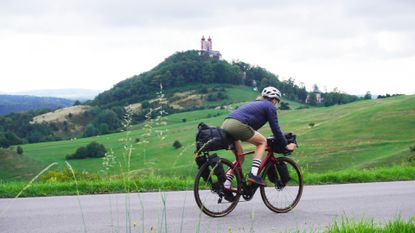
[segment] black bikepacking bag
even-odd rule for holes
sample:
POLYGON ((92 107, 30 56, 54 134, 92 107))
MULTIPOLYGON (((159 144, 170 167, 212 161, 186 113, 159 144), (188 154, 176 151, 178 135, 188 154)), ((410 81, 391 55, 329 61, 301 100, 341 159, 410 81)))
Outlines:
MULTIPOLYGON (((199 170, 200 170, 201 167, 206 163, 207 159, 205 155, 201 156, 199 156, 195 158, 195 161, 197 165, 199 170)), ((208 165, 205 170, 201 173, 203 174, 201 175, 205 182, 212 179, 209 179, 210 171, 210 169, 208 165)))
POLYGON ((223 184, 226 180, 226 177, 222 162, 221 161, 220 157, 216 154, 213 154, 209 156, 209 163, 212 168, 214 173, 216 176, 218 180, 219 184, 223 184))
POLYGON ((281 161, 279 161, 276 165, 277 170, 281 181, 282 183, 282 185, 286 185, 291 179, 288 169, 288 168, 285 162, 281 161))
POLYGON ((276 183, 278 179, 278 176, 276 167, 273 163, 269 168, 267 172, 267 175, 269 179, 272 183, 276 183))
POLYGON ((214 154, 209 156, 209 160, 205 155, 197 157, 196 156, 195 160, 199 169, 208 161, 209 161, 209 166, 207 166, 204 171, 203 169, 202 175, 201 175, 205 182, 209 181, 212 182, 212 178, 208 176, 212 176, 214 175, 217 177, 219 184, 223 184, 226 180, 226 177, 222 162, 221 163, 220 157, 216 154, 214 154), (213 175, 209 174, 211 173, 210 166, 213 170, 213 175))
POLYGON ((212 127, 207 125, 201 122, 198 126, 198 132, 196 136, 196 151, 200 153, 201 152, 216 151, 214 150, 228 149, 229 145, 231 141, 228 137, 225 131, 219 127, 212 127))
MULTIPOLYGON (((274 153, 281 154, 288 154, 293 151, 288 150, 279 143, 276 140, 274 136, 267 138, 267 143, 274 153)), ((287 144, 293 143, 297 144, 296 137, 296 135, 292 133, 285 133, 284 136, 286 138, 287 142, 287 144)))

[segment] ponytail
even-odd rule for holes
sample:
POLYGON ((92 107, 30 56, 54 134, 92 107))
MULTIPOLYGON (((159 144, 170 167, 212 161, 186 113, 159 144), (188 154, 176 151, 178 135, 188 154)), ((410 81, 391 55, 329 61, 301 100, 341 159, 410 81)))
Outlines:
POLYGON ((268 100, 271 101, 271 98, 264 96, 259 96, 255 99, 258 101, 264 100, 268 100))

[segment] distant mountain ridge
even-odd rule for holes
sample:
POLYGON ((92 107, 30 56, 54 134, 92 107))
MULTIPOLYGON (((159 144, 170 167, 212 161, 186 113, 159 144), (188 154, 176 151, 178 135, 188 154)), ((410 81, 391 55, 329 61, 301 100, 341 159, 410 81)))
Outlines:
POLYGON ((32 110, 45 109, 49 109, 53 110, 59 108, 70 106, 74 104, 74 100, 64 99, 65 98, 45 97, 41 97, 22 95, 0 95, 0 115, 4 115, 15 112, 22 112, 32 110))
POLYGON ((87 89, 77 88, 66 88, 64 89, 49 89, 31 90, 11 93, 7 93, 7 95, 24 95, 40 97, 49 97, 62 98, 66 99, 84 101, 93 99, 102 91, 98 90, 87 89))

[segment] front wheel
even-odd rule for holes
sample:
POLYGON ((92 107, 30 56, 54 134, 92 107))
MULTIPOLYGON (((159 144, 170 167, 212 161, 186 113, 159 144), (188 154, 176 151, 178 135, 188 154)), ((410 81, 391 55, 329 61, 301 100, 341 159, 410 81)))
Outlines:
MULTIPOLYGON (((205 163, 199 170, 195 178, 194 189, 194 196, 197 204, 202 211, 209 216, 214 217, 221 217, 225 216, 231 212, 236 206, 239 200, 241 191, 241 179, 239 173, 235 173, 231 186, 231 190, 233 190, 233 194, 235 197, 232 202, 227 201, 222 195, 222 184, 219 184, 218 179, 210 167, 208 163, 205 163), (202 177, 205 170, 209 170, 209 176, 206 180, 202 177)), ((232 164, 229 160, 221 159, 225 173, 229 172, 232 168, 232 164)))
POLYGON ((298 203, 301 197, 303 189, 303 180, 302 175, 300 169, 294 160, 286 157, 279 157, 274 161, 270 162, 265 168, 262 176, 266 183, 266 187, 261 187, 260 190, 263 201, 268 208, 274 212, 279 213, 284 213, 288 212, 294 208, 298 203), (285 169, 288 170, 289 177, 285 177, 279 173, 285 169), (268 173, 272 174, 272 170, 274 171, 274 177, 268 173), (287 166, 281 166, 283 162, 287 166), (282 170, 281 167, 286 167, 282 170))

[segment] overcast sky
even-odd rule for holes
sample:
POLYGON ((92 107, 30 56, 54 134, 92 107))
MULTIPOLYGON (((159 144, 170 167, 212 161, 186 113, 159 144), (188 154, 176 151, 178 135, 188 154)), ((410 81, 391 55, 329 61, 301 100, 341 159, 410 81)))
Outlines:
POLYGON ((304 83, 309 91, 315 83, 324 91, 330 91, 336 88, 351 94, 365 94, 368 90, 373 94, 399 93, 415 94, 415 1, 384 0, 363 1, 357 0, 334 1, 224 0, 189 1, 183 0, 113 0, 0 0, 0 92, 11 92, 38 89, 79 88, 106 90, 122 80, 149 70, 177 51, 199 49, 202 35, 213 37, 213 50, 219 50, 226 61, 238 60, 263 67, 284 79, 294 78, 297 84, 304 83))

